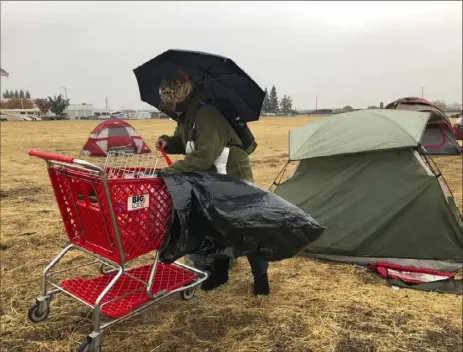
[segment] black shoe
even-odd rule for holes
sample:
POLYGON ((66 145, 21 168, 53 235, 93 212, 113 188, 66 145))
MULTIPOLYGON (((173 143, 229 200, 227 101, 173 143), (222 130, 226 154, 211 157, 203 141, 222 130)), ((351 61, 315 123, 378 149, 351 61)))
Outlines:
POLYGON ((201 286, 202 291, 210 291, 228 282, 228 275, 230 264, 230 259, 219 259, 219 258, 214 261, 214 266, 213 271, 210 277, 206 280, 205 280, 201 286))
POLYGON ((267 274, 264 274, 257 277, 254 277, 254 295, 265 295, 265 296, 269 295, 270 291, 269 283, 267 274))

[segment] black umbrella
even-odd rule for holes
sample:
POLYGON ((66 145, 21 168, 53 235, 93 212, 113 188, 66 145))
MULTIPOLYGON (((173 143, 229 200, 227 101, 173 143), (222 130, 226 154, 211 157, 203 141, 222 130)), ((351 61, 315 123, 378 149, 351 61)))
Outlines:
POLYGON ((259 118, 265 94, 263 90, 232 60, 221 56, 200 52, 170 49, 135 69, 134 72, 138 82, 141 100, 155 107, 160 106, 159 87, 162 80, 180 70, 184 71, 189 74, 193 81, 198 84, 203 85, 206 90, 212 93, 214 99, 227 110, 234 109, 226 114, 232 116, 239 116, 240 120, 244 122, 257 121, 259 118))

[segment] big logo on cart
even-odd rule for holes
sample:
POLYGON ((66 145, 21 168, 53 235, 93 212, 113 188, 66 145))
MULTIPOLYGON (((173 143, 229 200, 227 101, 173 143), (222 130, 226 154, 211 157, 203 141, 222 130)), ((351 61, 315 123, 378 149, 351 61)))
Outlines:
POLYGON ((149 206, 149 194, 143 194, 145 195, 130 196, 128 200, 128 211, 138 210, 139 209, 148 208, 149 206))

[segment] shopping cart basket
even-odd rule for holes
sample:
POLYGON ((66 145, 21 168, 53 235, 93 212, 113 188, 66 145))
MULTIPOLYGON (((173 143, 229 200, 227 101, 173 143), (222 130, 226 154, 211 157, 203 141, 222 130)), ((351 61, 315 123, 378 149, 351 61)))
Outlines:
POLYGON ((110 152, 103 167, 88 162, 61 155, 30 150, 28 154, 46 160, 49 175, 67 235, 69 243, 44 269, 41 282, 41 293, 27 315, 32 322, 40 322, 47 318, 50 310, 50 302, 53 295, 62 292, 93 308, 93 330, 82 343, 78 351, 100 351, 102 334, 107 327, 131 316, 159 300, 178 292, 184 300, 192 298, 196 287, 207 278, 207 273, 177 262, 168 265, 159 261, 158 250, 172 220, 172 200, 162 179, 156 176, 157 157, 110 152), (65 255, 72 250, 78 250, 92 257, 92 261, 62 270, 52 270, 65 255), (100 265, 100 273, 91 277, 76 277, 61 281, 53 280, 57 273, 81 268, 87 265, 100 265), (156 251, 152 263, 132 268, 125 267, 129 262, 143 255, 156 251))

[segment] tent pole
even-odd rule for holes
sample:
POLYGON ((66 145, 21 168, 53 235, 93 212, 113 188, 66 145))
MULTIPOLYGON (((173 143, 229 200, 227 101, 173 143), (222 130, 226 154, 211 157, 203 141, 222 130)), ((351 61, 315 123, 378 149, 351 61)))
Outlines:
MULTIPOLYGON (((423 153, 420 153, 424 158, 426 162, 430 167, 432 171, 436 177, 436 179, 440 177, 442 179, 446 186, 449 192, 453 199, 455 199, 455 197, 453 193, 446 180, 441 171, 431 156, 427 152, 425 148, 423 148, 420 144, 420 148, 422 152, 423 153), (432 161, 432 166, 431 164, 432 161)), ((463 222, 463 217, 461 213, 461 209, 458 209, 459 211, 460 220, 463 222)))
POLYGON ((273 192, 272 188, 279 185, 283 177, 290 162, 290 160, 288 160, 276 177, 269 188, 269 191, 272 192, 273 192))

